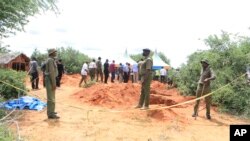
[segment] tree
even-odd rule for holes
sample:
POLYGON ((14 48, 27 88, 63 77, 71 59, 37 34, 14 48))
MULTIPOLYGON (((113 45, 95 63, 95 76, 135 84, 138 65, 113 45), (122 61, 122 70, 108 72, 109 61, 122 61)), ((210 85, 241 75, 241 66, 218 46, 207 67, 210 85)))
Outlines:
POLYGON ((82 53, 77 50, 76 50, 71 47, 65 47, 67 48, 62 47, 61 48, 57 48, 57 54, 58 59, 62 59, 64 65, 67 72, 70 73, 80 73, 83 63, 87 61, 90 62, 91 58, 86 55, 82 53))
POLYGON ((0 0, 0 38, 3 37, 8 37, 8 34, 12 34, 16 31, 23 31, 24 29, 24 25, 25 25, 29 22, 28 17, 30 16, 34 16, 34 15, 43 11, 51 10, 56 12, 57 8, 55 4, 57 0, 0 0))
POLYGON ((159 56, 162 60, 164 62, 169 65, 170 65, 170 59, 167 58, 164 53, 160 52, 158 54, 159 56))
POLYGON ((10 47, 8 45, 4 46, 3 47, 1 41, 0 44, 0 53, 7 53, 11 51, 6 48, 10 47))
POLYGON ((43 62, 47 59, 48 55, 46 54, 41 53, 36 47, 32 53, 31 58, 34 57, 35 57, 37 61, 39 66, 43 65, 42 64, 42 62, 43 62))

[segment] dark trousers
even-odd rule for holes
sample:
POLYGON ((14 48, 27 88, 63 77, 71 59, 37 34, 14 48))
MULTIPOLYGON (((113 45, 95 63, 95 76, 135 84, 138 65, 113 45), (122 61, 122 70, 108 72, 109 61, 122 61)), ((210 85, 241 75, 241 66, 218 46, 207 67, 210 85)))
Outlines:
POLYGON ((115 72, 111 72, 111 82, 114 82, 115 76, 115 72))
POLYGON ((60 87, 61 80, 62 76, 62 74, 59 74, 56 78, 56 86, 59 87, 60 87))
POLYGON ((38 72, 34 72, 32 73, 31 74, 31 79, 32 89, 38 89, 39 87, 38 88, 39 79, 38 72))
POLYGON ((104 78, 105 76, 104 81, 104 83, 108 83, 107 82, 109 76, 109 72, 104 72, 104 78))
POLYGON ((127 83, 129 78, 129 76, 128 72, 124 72, 124 83, 127 83))
POLYGON ((165 76, 163 75, 160 76, 161 82, 161 83, 165 83, 165 76))

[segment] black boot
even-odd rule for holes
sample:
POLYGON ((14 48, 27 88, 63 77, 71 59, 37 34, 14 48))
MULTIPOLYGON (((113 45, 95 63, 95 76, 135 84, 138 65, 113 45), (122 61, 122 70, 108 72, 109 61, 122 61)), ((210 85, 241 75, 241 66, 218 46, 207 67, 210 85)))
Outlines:
POLYGON ((206 115, 207 119, 209 119, 210 121, 211 117, 210 115, 206 115))

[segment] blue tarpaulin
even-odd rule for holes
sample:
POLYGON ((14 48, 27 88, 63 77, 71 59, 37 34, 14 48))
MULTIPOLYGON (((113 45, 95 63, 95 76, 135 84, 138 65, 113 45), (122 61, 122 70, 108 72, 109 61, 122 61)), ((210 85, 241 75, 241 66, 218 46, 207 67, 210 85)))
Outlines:
POLYGON ((24 110, 22 109, 36 110, 40 111, 41 110, 45 107, 46 107, 47 104, 46 103, 39 100, 39 99, 28 96, 24 96, 17 99, 9 100, 1 104, 0 105, 2 107, 9 110, 16 109, 17 109, 24 110))

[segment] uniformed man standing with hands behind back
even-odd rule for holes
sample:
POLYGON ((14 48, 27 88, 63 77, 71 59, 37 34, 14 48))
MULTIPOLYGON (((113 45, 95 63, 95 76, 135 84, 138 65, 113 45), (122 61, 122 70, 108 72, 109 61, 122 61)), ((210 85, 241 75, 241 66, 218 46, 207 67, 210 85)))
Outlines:
POLYGON ((140 72, 141 78, 141 92, 140 99, 138 105, 134 108, 142 108, 140 109, 145 110, 149 109, 150 92, 150 86, 152 78, 152 70, 153 62, 151 58, 149 58, 150 52, 150 50, 146 48, 147 49, 143 49, 143 54, 142 54, 145 58, 141 66, 140 72))
POLYGON ((58 74, 57 68, 55 60, 56 54, 57 51, 54 49, 49 49, 48 52, 48 56, 49 56, 46 62, 45 77, 45 81, 47 96, 47 115, 49 119, 59 119, 60 117, 56 115, 57 113, 55 111, 55 100, 56 82, 56 78, 58 74))

